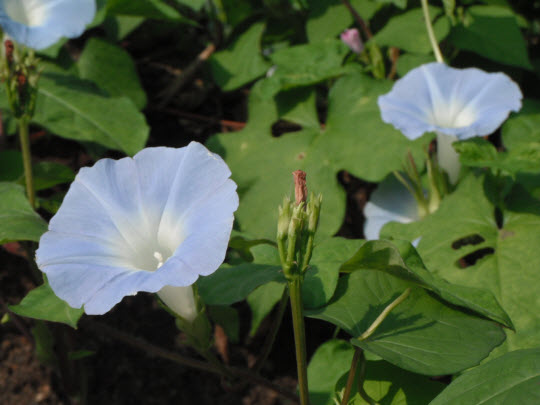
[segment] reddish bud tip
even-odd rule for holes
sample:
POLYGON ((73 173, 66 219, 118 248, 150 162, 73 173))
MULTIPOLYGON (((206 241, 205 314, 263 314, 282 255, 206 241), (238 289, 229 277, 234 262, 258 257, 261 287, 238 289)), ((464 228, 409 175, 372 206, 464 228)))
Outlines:
POLYGON ((305 202, 307 199, 306 173, 301 170, 297 170, 292 173, 294 178, 295 190, 295 197, 296 205, 298 205, 302 202, 305 202))
POLYGON ((8 39, 9 40, 5 40, 4 42, 6 57, 9 63, 11 63, 13 60, 14 45, 12 41, 8 39))

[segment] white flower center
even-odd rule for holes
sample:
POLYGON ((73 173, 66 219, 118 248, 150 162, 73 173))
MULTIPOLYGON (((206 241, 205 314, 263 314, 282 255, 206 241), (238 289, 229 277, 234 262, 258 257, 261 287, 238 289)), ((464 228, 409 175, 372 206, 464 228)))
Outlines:
POLYGON ((47 11, 48 7, 44 4, 43 0, 3 0, 5 12, 11 19, 17 22, 30 27, 42 25, 43 21, 47 18, 47 11))
POLYGON ((453 102, 448 104, 444 103, 440 103, 439 105, 435 105, 429 119, 431 124, 444 128, 459 128, 466 127, 474 123, 476 119, 476 114, 473 109, 456 102, 453 102))

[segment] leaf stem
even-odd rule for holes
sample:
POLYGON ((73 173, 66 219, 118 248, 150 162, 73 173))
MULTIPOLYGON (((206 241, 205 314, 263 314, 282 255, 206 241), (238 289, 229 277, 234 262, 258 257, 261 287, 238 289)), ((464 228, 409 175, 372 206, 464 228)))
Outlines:
POLYGON ((364 388, 364 384, 366 371, 366 361, 364 352, 361 348, 356 348, 356 351, 359 352, 360 362, 360 368, 358 380, 358 392, 363 399, 370 405, 377 405, 379 404, 368 395, 364 388))
POLYGON ((345 389, 341 403, 341 405, 347 405, 349 401, 350 396, 355 378, 357 367, 363 350, 359 348, 355 348, 355 350, 352 361, 345 389))
POLYGON ((31 157, 29 134, 29 118, 23 115, 18 121, 19 127, 19 135, 23 159, 24 170, 26 189, 27 195, 31 206, 35 210, 35 195, 32 170, 31 157))
POLYGON ((388 315, 391 311, 404 301, 409 295, 411 291, 411 288, 407 288, 404 292, 386 307, 376 319, 372 324, 358 339, 361 340, 365 340, 371 336, 376 330, 388 315))
POLYGON ((278 311, 275 317, 271 328, 271 332, 268 334, 264 343, 263 350, 260 356, 253 367, 253 370, 257 373, 259 373, 270 354, 272 348, 283 319, 284 314, 288 303, 289 296, 289 292, 287 288, 285 288, 279 303, 278 311))
POLYGON ((434 32, 429 12, 428 4, 428 0, 421 0, 422 6, 426 27, 431 45, 435 55, 437 62, 444 63, 444 59, 441 52, 436 38, 434 32))
POLYGON ((343 3, 349 11, 360 26, 364 34, 366 39, 369 39, 373 37, 373 35, 367 24, 364 20, 351 4, 349 0, 342 0, 343 3))
POLYGON ((302 282, 302 275, 298 275, 290 280, 288 282, 291 306, 295 345, 300 400, 300 405, 309 405, 309 397, 307 375, 307 360, 305 338, 305 331, 303 313, 303 306, 301 290, 302 282))

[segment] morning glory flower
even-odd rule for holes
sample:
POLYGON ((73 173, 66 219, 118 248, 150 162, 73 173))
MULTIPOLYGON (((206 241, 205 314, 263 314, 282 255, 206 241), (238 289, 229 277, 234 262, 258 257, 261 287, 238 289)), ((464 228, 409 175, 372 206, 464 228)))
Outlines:
POLYGON ((0 25, 6 34, 7 34, 17 42, 35 50, 39 50, 49 47, 63 37, 73 38, 79 36, 84 32, 86 25, 92 22, 96 11, 95 0, 0 0, 0 25))
POLYGON ((521 107, 522 94, 517 84, 503 73, 488 73, 476 68, 458 69, 436 62, 423 65, 412 70, 395 83, 391 91, 378 99, 383 121, 394 126, 410 139, 415 139, 427 132, 437 132, 439 166, 446 170, 452 183, 456 182, 460 167, 458 156, 451 145, 454 141, 491 134, 504 122, 512 111, 517 112, 521 107))
POLYGON ((352 28, 353 29, 348 29, 342 32, 340 36, 341 40, 350 48, 353 53, 359 54, 363 51, 364 45, 360 37, 358 29, 352 28))
POLYGON ((371 240, 379 239, 381 229, 389 222, 411 223, 420 219, 417 201, 404 185, 397 180, 392 174, 378 185, 377 189, 371 194, 370 199, 364 207, 365 224, 364 222, 364 235, 366 239, 371 240))
POLYGON ((102 314, 108 311, 125 296, 134 295, 139 291, 154 292, 175 312, 187 320, 192 320, 197 314, 191 285, 201 276, 212 274, 224 260, 238 200, 236 185, 230 178, 230 170, 223 160, 198 143, 192 142, 186 147, 177 149, 164 147, 146 148, 131 158, 99 160, 93 167, 81 169, 69 189, 59 210, 50 222, 48 231, 41 238, 36 260, 39 267, 46 275, 54 292, 75 309, 83 306, 87 314, 102 314))

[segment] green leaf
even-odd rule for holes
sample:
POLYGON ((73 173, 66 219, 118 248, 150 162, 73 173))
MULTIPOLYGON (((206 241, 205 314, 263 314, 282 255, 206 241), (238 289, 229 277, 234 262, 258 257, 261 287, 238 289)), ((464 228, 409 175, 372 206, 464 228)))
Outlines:
POLYGON ((21 152, 14 150, 4 150, 0 152, 0 182, 10 182, 18 180, 24 171, 22 156, 21 152))
MULTIPOLYGON (((32 165, 32 169, 34 181, 34 189, 37 191, 49 188, 59 184, 72 182, 75 176, 72 170, 67 166, 54 162, 39 162, 32 165)), ((22 155, 19 151, 8 150, 6 151, 0 151, 0 181, 15 181, 24 186, 25 182, 22 155)))
POLYGON ((407 4, 407 0, 375 0, 375 2, 379 3, 388 4, 392 4, 399 8, 403 9, 406 8, 407 4))
POLYGON ((85 309, 77 309, 70 307, 67 303, 56 296, 48 283, 46 281, 44 284, 30 291, 18 305, 9 306, 9 309, 18 315, 48 321, 63 323, 77 329, 77 324, 85 309))
POLYGON ((369 241, 362 245, 352 258, 342 265, 341 271, 346 272, 365 270, 377 270, 385 272, 406 281, 414 283, 434 293, 447 302, 473 311, 503 325, 513 329, 513 325, 511 320, 490 291, 482 289, 451 284, 428 271, 425 267, 422 260, 412 245, 404 241, 394 241, 393 244, 387 241, 369 241))
POLYGON ((206 304, 211 305, 229 305, 244 299, 257 287, 272 281, 277 281, 284 282, 284 276, 279 272, 281 268, 276 248, 268 245, 258 245, 251 249, 255 259, 255 263, 243 263, 235 266, 223 265, 215 272, 211 275, 199 278, 198 283, 199 293, 206 304))
POLYGON ((112 39, 118 41, 122 40, 138 28, 145 20, 143 17, 121 16, 113 16, 106 19, 103 25, 103 29, 107 32, 107 36, 112 39))
POLYGON ((24 190, 20 185, 0 181, 0 244, 6 243, 12 241, 24 240, 39 241, 40 237, 47 229, 47 224, 32 208, 25 195, 24 190))
MULTIPOLYGON (((384 361, 367 361, 365 366, 366 372, 365 378, 363 382, 363 387, 367 394, 374 400, 381 404, 396 405, 417 405, 426 404, 440 393, 444 389, 446 385, 438 381, 434 381, 428 377, 406 371, 384 361)), ((357 390, 360 374, 358 369, 353 383, 350 400, 349 404, 362 405, 367 404, 359 394, 357 390)), ((336 387, 336 392, 343 392, 347 381, 348 373, 337 382, 336 387)))
POLYGON ((328 40, 311 44, 305 44, 284 48, 277 51, 271 55, 271 59, 275 66, 272 75, 262 82, 261 87, 261 94, 265 97, 269 98, 274 96, 282 90, 287 90, 292 88, 313 85, 329 79, 337 77, 351 71, 358 70, 357 66, 352 64, 344 65, 342 63, 345 56, 349 51, 346 45, 339 40, 333 39, 328 40))
POLYGON ((336 237, 327 239, 324 241, 315 245, 312 258, 302 286, 302 295, 304 304, 306 308, 316 308, 325 304, 330 300, 334 293, 336 288, 340 269, 345 259, 350 257, 360 246, 365 241, 361 240, 350 240, 336 237))
POLYGON ((453 146, 460 155, 459 159, 462 164, 473 167, 488 167, 496 173, 499 169, 514 176, 519 172, 540 172, 540 142, 531 142, 525 145, 520 145, 512 149, 508 152, 497 152, 496 148, 489 142, 480 137, 476 137, 467 140, 454 143, 453 146))
MULTIPOLYGON (((354 19, 351 13, 340 0, 308 0, 309 12, 308 19, 306 23, 306 31, 308 39, 310 43, 322 41, 326 40, 330 38, 334 38, 352 24, 354 19)), ((369 21, 380 6, 373 2, 368 0, 353 0, 350 3, 365 21, 369 21)))
POLYGON ((320 128, 316 104, 316 93, 314 89, 310 87, 306 87, 304 88, 298 88, 282 92, 277 95, 275 99, 279 117, 284 120, 298 124, 305 128, 320 128))
POLYGON ((57 135, 70 139, 95 142, 112 149, 124 151, 127 155, 133 155, 143 148, 148 137, 149 131, 144 115, 139 112, 131 100, 126 97, 112 98, 105 96, 89 82, 81 80, 69 75, 54 73, 44 73, 40 80, 36 111, 32 121, 43 126, 57 135))
POLYGON ((172 7, 168 5, 162 0, 146 0, 142 1, 122 0, 108 0, 107 5, 107 11, 109 15, 122 15, 143 17, 162 20, 168 20, 177 21, 194 25, 192 21, 184 17, 172 7))
POLYGON ((494 323, 471 315, 451 307, 436 299, 423 289, 380 271, 363 270, 341 277, 334 297, 328 306, 318 310, 306 311, 308 316, 328 321, 340 327, 353 336, 351 343, 365 350, 373 352, 392 364, 410 371, 427 375, 451 374, 476 365, 490 353, 492 349, 501 344, 505 337, 504 332, 494 323), (409 297, 391 312, 375 332, 366 340, 356 339, 367 329, 386 307, 409 287, 413 287, 409 297))
POLYGON ((434 61, 433 55, 421 54, 415 54, 407 53, 400 56, 397 61, 396 67, 398 75, 402 77, 411 70, 424 64, 429 63, 434 61))
MULTIPOLYGON (((67 166, 54 162, 39 162, 33 165, 32 169, 34 176, 34 187, 36 191, 47 189, 59 184, 70 183, 74 180, 75 176, 74 172, 67 166)), ((23 183, 24 185, 24 177, 22 177, 23 183)))
POLYGON ((354 348, 347 342, 340 340, 329 340, 321 345, 313 355, 309 363, 307 372, 308 376, 309 394, 310 403, 313 405, 335 405, 333 399, 335 392, 335 386, 341 376, 348 372, 350 368, 354 352, 354 348))
POLYGON ((454 27, 448 40, 459 48, 471 51, 492 60, 508 65, 520 67, 527 69, 533 69, 527 54, 527 46, 518 26, 515 16, 512 11, 506 8, 494 6, 473 6, 468 9, 467 18, 464 24, 454 27))
POLYGON ((230 341, 233 343, 238 343, 239 339, 240 321, 238 312, 235 308, 227 306, 209 306, 209 314, 211 319, 222 327, 230 341))
POLYGON ((91 38, 87 43, 77 63, 79 72, 79 76, 83 79, 91 80, 112 97, 126 96, 132 100, 139 110, 145 107, 146 101, 146 95, 142 87, 133 61, 130 55, 123 49, 113 44, 98 38, 91 38))
POLYGON ((283 294, 286 285, 283 283, 273 281, 262 285, 257 288, 247 296, 247 301, 252 313, 250 332, 250 336, 254 336, 265 317, 268 316, 274 307, 280 300, 283 294))
POLYGON ((526 148, 531 144, 540 143, 540 100, 525 99, 520 113, 512 115, 502 126, 502 138, 504 146, 510 150, 517 149, 526 148))
POLYGON ((423 236, 417 248, 427 267, 451 283, 490 290, 511 318, 517 332, 509 335, 503 351, 540 346, 540 318, 529 309, 536 307, 540 290, 537 283, 531 282, 537 277, 540 261, 537 250, 540 245, 540 204, 538 200, 531 197, 520 187, 515 187, 507 197, 500 227, 495 216, 495 207, 489 198, 493 198, 493 193, 488 182, 481 176, 477 177, 470 175, 462 180, 455 192, 444 199, 437 211, 420 222, 406 225, 394 223, 383 228, 383 237, 390 235, 396 238, 405 238, 412 232, 423 236))
POLYGON ((283 194, 292 190, 292 171, 299 169, 306 171, 309 190, 324 195, 318 234, 320 237, 334 235, 341 225, 345 211, 345 194, 337 179, 337 173, 344 169, 355 176, 370 181, 380 181, 394 170, 399 170, 409 149, 420 165, 423 158, 423 146, 429 142, 430 134, 412 142, 390 125, 382 122, 377 104, 378 96, 390 90, 392 82, 374 80, 363 74, 352 74, 339 79, 330 90, 327 122, 324 129, 311 127, 276 138, 272 136, 271 126, 278 118, 278 110, 275 100, 269 100, 260 95, 260 81, 251 91, 249 105, 249 120, 244 130, 235 133, 235 137, 225 134, 212 137, 208 143, 209 148, 223 156, 231 169, 233 178, 239 186, 240 206, 235 215, 242 231, 270 239, 275 239, 277 219, 277 207, 281 204, 283 194))
MULTIPOLYGON (((254 257, 254 263, 242 263, 235 266, 223 265, 216 272, 209 276, 200 278, 198 282, 199 292, 205 303, 212 305, 227 305, 244 300, 253 290, 262 285, 274 281, 282 283, 287 283, 283 275, 278 252, 276 247, 264 244, 254 246, 251 250, 254 257)), ((302 291, 304 305, 308 308, 317 308, 327 303, 334 293, 341 264, 357 249, 362 241, 337 238, 331 238, 317 244, 314 248, 312 259, 304 280, 302 291)))
MULTIPOLYGON (((432 50, 425 26, 423 12, 421 8, 416 8, 390 19, 388 23, 371 39, 380 46, 395 47, 399 48, 408 52, 420 54, 430 54, 432 50)), ((438 42, 440 42, 450 33, 450 24, 448 18, 444 16, 437 19, 436 18, 442 11, 438 8, 430 6, 429 8, 431 20, 435 21, 433 29, 438 42)))
POLYGON ((243 86, 264 75, 270 66, 270 64, 264 60, 261 54, 260 41, 265 27, 264 23, 260 22, 254 24, 245 32, 240 35, 227 49, 214 53, 209 60, 210 68, 214 79, 223 91, 231 91, 243 86))
POLYGON ((535 404, 540 402, 540 348, 513 351, 463 374, 453 381, 430 405, 460 405, 464 404, 471 405, 501 405, 510 403, 521 404, 535 404))

